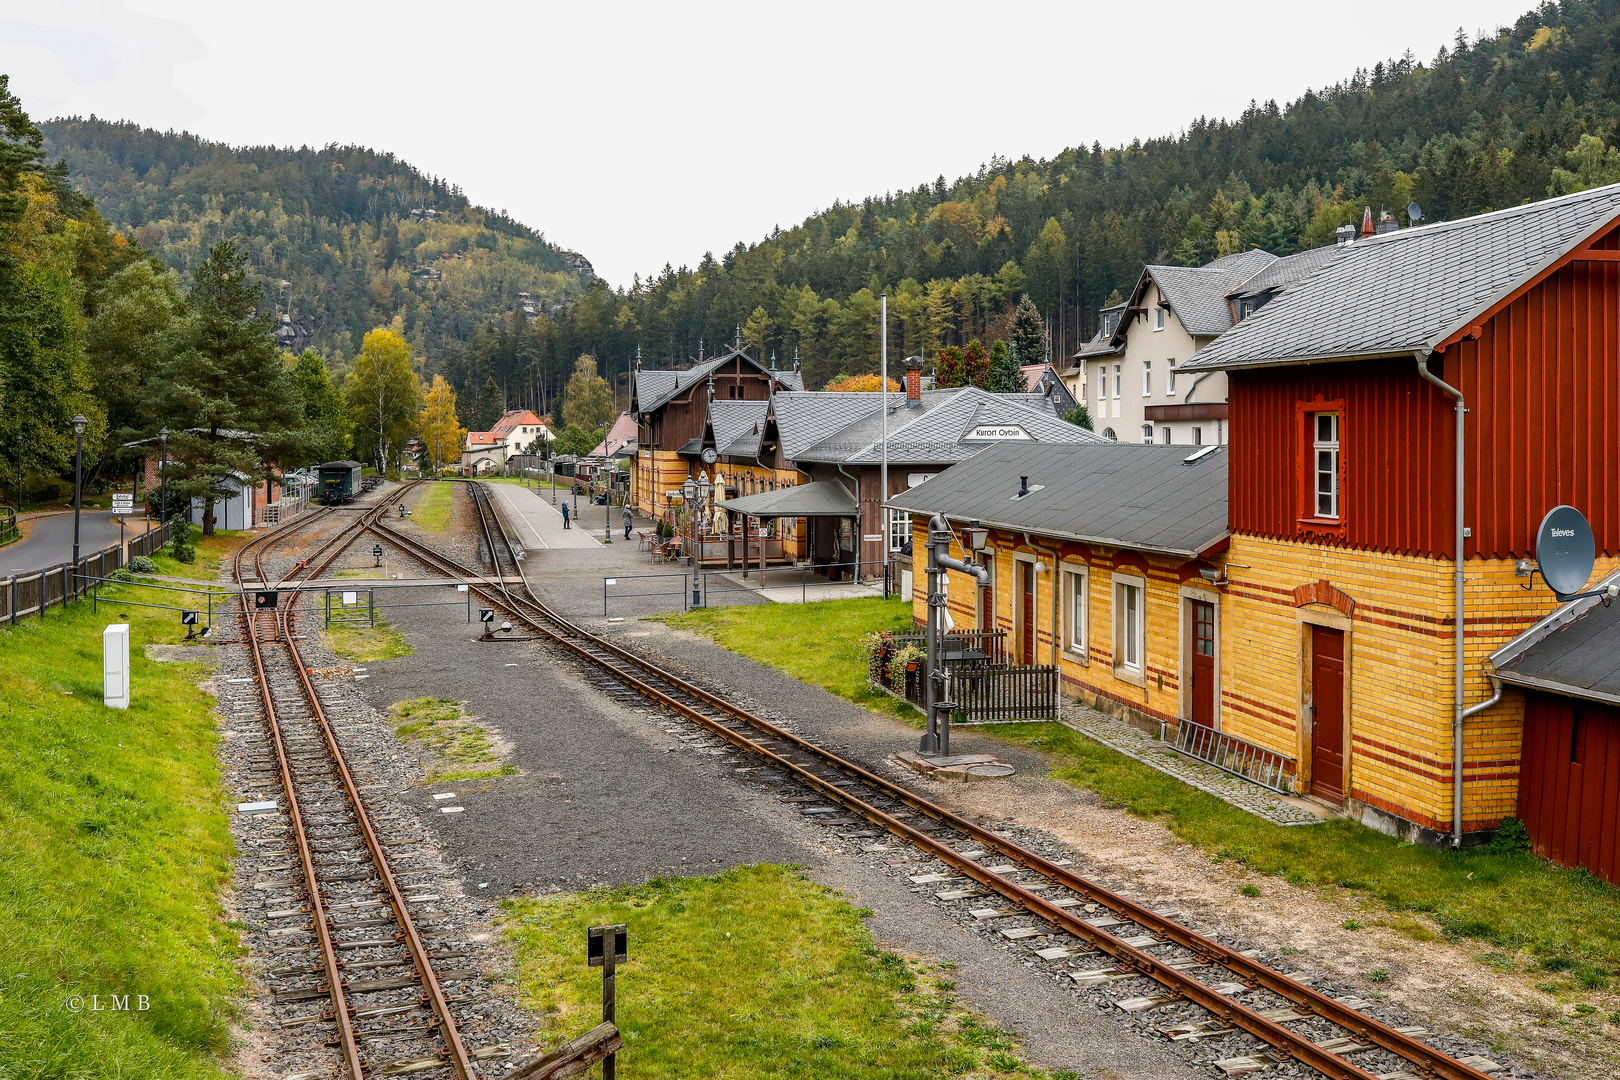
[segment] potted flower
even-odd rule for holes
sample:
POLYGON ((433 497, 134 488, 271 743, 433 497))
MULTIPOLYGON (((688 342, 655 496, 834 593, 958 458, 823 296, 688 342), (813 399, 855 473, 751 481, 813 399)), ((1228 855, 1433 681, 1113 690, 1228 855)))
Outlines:
POLYGON ((888 661, 888 673, 891 684, 905 686, 906 673, 918 671, 926 655, 923 649, 915 644, 909 644, 893 654, 888 661))

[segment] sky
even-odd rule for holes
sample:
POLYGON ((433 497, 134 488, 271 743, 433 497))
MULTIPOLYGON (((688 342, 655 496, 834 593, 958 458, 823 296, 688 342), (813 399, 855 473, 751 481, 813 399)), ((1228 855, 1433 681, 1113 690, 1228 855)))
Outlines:
POLYGON ((1199 115, 1236 117, 1251 100, 1284 102, 1408 50, 1425 63, 1463 27, 1471 38, 1517 20, 1532 0, 1360 0, 1350 16, 1293 0, 1254 0, 1242 5, 1160 0, 1155 3, 1028 2, 1019 4, 824 2, 816 4, 463 2, 455 4, 184 0, 0 0, 0 68, 33 118, 93 114, 239 145, 366 144, 461 185, 473 203, 505 211, 589 260, 615 286, 761 238, 832 204, 973 172, 994 156, 1044 158, 1073 145, 1112 145, 1175 132, 1199 115))

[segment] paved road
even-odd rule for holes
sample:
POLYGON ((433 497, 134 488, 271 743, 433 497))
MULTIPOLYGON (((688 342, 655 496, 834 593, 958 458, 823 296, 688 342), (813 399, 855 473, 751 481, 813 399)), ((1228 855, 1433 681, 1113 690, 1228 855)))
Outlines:
MULTIPOLYGON (((66 563, 71 560, 73 543, 73 513, 62 514, 23 522, 26 538, 18 543, 0 549, 0 574, 8 575, 17 571, 30 572, 66 563)), ((97 551, 117 543, 121 538, 116 516, 107 511, 82 511, 80 523, 80 555, 97 551)), ((132 537, 144 531, 147 523, 143 517, 131 514, 127 519, 125 536, 132 537)))

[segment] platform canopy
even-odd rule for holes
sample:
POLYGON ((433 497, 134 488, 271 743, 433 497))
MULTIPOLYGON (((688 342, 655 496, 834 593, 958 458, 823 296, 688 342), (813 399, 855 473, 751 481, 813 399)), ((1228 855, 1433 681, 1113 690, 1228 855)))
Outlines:
POLYGON ((717 502, 716 506, 731 512, 758 518, 856 517, 859 513, 856 500, 841 483, 834 481, 818 481, 717 502))

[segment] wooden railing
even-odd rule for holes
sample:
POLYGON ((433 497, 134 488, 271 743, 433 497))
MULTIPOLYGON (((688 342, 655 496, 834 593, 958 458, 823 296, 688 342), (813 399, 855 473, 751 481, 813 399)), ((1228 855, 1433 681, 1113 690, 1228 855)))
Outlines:
POLYGON ((1295 791, 1295 771, 1293 759, 1206 726, 1183 720, 1178 726, 1174 747, 1181 753, 1280 793, 1291 794, 1295 791))

